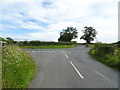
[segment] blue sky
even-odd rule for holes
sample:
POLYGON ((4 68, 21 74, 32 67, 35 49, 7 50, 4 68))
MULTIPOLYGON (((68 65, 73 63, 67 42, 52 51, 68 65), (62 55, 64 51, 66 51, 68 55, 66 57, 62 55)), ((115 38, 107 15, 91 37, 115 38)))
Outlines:
POLYGON ((53 41, 57 41, 59 37, 59 32, 66 28, 68 26, 72 26, 77 28, 79 33, 79 34, 78 38, 73 41, 81 42, 85 42, 84 41, 79 39, 82 34, 82 30, 83 30, 85 26, 91 26, 96 29, 98 33, 97 38, 95 41, 105 42, 109 43, 112 42, 116 42, 118 39, 118 0, 6 0, 2 0, 0 4, 1 4, 2 9, 0 10, 2 22, 0 25, 0 31, 1 31, 0 35, 5 38, 10 37, 16 40, 30 40, 53 41))

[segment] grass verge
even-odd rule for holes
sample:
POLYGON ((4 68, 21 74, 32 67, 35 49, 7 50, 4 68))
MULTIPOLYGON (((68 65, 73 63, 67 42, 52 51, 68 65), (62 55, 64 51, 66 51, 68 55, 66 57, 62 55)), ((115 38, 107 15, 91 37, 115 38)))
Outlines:
POLYGON ((27 54, 26 52, 22 51, 19 47, 15 46, 5 46, 7 47, 3 47, 2 50, 2 70, 3 68, 2 75, 2 88, 27 88, 30 82, 34 76, 35 72, 35 63, 32 58, 32 57, 27 54))
POLYGON ((46 45, 42 46, 19 46, 22 48, 27 48, 30 49, 28 48, 33 49, 55 49, 66 48, 70 48, 78 46, 76 45, 46 45))
POLYGON ((95 45, 95 47, 90 50, 89 53, 89 54, 97 60, 112 68, 120 71, 118 65, 120 65, 119 58, 118 60, 120 53, 119 51, 120 49, 111 45, 104 45, 100 44, 102 45, 95 45))
POLYGON ((0 90, 2 89, 2 46, 0 46, 0 90))

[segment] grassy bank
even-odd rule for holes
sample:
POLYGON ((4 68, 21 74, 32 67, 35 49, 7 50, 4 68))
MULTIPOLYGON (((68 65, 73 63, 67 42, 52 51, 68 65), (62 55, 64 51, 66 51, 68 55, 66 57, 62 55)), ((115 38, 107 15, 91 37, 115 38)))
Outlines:
POLYGON ((96 43, 98 44, 95 44, 93 48, 89 51, 89 54, 95 58, 97 60, 112 68, 115 69, 119 70, 118 69, 118 65, 120 65, 120 63, 118 59, 120 54, 119 50, 120 50, 119 48, 113 45, 104 44, 100 43, 96 43))
POLYGON ((0 90, 2 89, 2 46, 0 46, 0 90))
POLYGON ((2 61, 3 59, 2 63, 3 61, 2 68, 3 69, 2 76, 2 82, 3 86, 1 87, 6 88, 26 88, 29 84, 35 73, 35 63, 32 58, 32 57, 27 54, 26 52, 22 51, 19 47, 15 46, 5 46, 7 47, 3 47, 2 50, 2 61))
POLYGON ((19 47, 24 48, 37 49, 55 49, 66 48, 70 48, 78 46, 76 45, 46 45, 42 46, 21 46, 19 47))

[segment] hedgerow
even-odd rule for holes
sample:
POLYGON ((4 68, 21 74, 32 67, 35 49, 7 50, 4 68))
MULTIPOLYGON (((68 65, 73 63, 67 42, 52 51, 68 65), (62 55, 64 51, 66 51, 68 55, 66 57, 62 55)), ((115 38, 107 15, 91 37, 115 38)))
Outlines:
POLYGON ((78 43, 76 41, 68 42, 54 42, 50 41, 52 42, 42 41, 20 41, 19 43, 18 41, 18 45, 23 46, 37 46, 50 45, 73 45, 78 43))
POLYGON ((93 48, 89 51, 89 54, 92 56, 97 60, 115 69, 119 69, 118 66, 119 65, 120 65, 119 59, 118 59, 120 54, 119 50, 120 50, 117 46, 108 44, 96 43, 93 48))

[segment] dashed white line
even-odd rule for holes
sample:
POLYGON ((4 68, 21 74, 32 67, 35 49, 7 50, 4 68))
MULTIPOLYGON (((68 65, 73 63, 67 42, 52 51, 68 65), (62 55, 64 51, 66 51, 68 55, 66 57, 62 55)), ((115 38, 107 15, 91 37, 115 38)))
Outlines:
POLYGON ((68 57, 66 53, 65 52, 64 50, 63 52, 65 55, 68 60, 68 57))
POLYGON ((62 52, 65 53, 65 51, 62 52))
MULTIPOLYGON (((80 77, 80 78, 84 79, 84 78, 75 66, 70 60, 70 63, 73 67, 77 73, 80 77)), ((64 50, 63 52, 65 55, 68 60, 68 57, 66 53, 65 52, 64 50)))
POLYGON ((71 64, 80 77, 80 78, 84 79, 84 78, 75 66, 70 60, 70 62, 71 64))
POLYGON ((37 51, 40 52, 42 51, 37 51))
POLYGON ((98 71, 94 71, 101 76, 106 80, 110 82, 111 82, 109 79, 99 72, 98 71))
POLYGON ((34 52, 36 51, 31 51, 34 52))
POLYGON ((65 53, 65 55, 68 60, 68 57, 65 53))
POLYGON ((42 51, 45 52, 47 51, 42 51))

